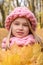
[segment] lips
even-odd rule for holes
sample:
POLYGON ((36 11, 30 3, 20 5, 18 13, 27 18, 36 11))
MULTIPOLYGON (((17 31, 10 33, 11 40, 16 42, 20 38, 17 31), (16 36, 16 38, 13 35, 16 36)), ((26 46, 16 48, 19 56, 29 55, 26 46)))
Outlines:
POLYGON ((24 33, 22 32, 16 32, 20 35, 24 33))

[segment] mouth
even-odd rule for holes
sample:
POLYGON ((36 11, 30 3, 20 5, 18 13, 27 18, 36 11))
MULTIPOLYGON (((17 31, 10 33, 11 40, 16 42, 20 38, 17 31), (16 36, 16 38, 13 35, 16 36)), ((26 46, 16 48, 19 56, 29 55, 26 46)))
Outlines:
POLYGON ((22 35, 24 33, 22 32, 17 32, 17 34, 22 35))

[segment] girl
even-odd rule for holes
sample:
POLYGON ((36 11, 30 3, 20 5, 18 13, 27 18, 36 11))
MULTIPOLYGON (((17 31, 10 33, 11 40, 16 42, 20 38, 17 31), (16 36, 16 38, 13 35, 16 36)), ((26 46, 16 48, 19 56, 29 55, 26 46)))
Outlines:
POLYGON ((5 21, 5 29, 6 27, 9 32, 8 36, 7 37, 3 39, 2 46, 3 49, 7 49, 11 47, 9 46, 12 46, 14 43, 15 41, 18 46, 22 46, 30 44, 31 45, 38 41, 39 42, 40 42, 40 38, 35 34, 36 27, 37 25, 37 21, 34 15, 28 8, 24 7, 17 7, 17 9, 16 7, 12 13, 9 14, 11 15, 8 15, 5 21))
POLYGON ((9 15, 8 16, 5 21, 5 26, 9 32, 8 36, 5 38, 4 39, 2 43, 2 49, 6 50, 5 51, 1 50, 3 51, 0 51, 0 64, 3 65, 43 65, 43 53, 41 52, 42 50, 43 52, 43 48, 41 48, 41 51, 40 50, 40 45, 38 44, 36 45, 35 43, 38 41, 39 42, 37 43, 41 43, 40 39, 35 33, 37 22, 37 21, 34 15, 28 8, 24 7, 19 7, 15 8, 13 12, 9 15))

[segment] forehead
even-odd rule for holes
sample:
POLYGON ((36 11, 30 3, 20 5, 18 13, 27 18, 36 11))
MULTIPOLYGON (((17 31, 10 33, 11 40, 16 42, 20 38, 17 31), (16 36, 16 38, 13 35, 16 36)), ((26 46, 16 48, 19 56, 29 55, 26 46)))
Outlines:
POLYGON ((27 20, 29 20, 23 17, 19 18, 18 18, 13 21, 14 22, 26 23, 27 23, 27 20))

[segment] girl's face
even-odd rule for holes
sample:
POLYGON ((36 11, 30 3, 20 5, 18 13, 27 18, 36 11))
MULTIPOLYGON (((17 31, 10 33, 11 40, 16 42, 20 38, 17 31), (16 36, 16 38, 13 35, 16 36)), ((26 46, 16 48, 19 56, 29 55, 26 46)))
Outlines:
POLYGON ((13 36, 20 38, 22 38, 28 35, 29 33, 29 27, 27 22, 29 22, 25 19, 27 18, 18 18, 14 20, 12 24, 12 32, 13 36))

